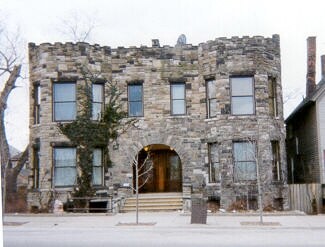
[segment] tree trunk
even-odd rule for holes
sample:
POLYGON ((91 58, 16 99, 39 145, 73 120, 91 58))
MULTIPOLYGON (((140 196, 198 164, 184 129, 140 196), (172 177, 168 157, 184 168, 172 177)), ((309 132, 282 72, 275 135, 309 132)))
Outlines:
POLYGON ((1 212, 4 212, 5 206, 5 189, 6 183, 5 172, 6 168, 11 168, 12 166, 10 160, 10 156, 9 147, 5 131, 5 112, 7 105, 7 101, 9 96, 11 92, 15 87, 15 83, 20 74, 21 66, 22 65, 16 65, 10 73, 10 75, 7 81, 6 82, 2 92, 1 91, 0 100, 0 147, 1 169, 1 177, 2 185, 1 183, 2 195, 2 203, 3 211, 1 212))

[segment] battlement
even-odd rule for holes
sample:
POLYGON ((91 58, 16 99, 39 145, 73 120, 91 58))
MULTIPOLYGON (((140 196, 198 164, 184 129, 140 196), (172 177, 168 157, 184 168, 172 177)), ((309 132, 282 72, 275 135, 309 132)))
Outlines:
POLYGON ((278 49, 280 48, 280 40, 279 35, 275 34, 270 38, 266 38, 262 36, 255 36, 251 37, 247 36, 240 37, 234 36, 230 38, 222 37, 200 43, 199 45, 185 44, 172 46, 168 45, 159 46, 159 39, 152 39, 152 47, 144 46, 137 47, 135 46, 126 47, 120 46, 116 48, 112 48, 109 46, 102 46, 98 44, 91 44, 84 42, 79 42, 75 43, 69 42, 65 43, 57 42, 53 44, 49 43, 42 43, 38 45, 34 43, 28 43, 29 51, 31 55, 37 51, 41 53, 47 52, 56 55, 75 54, 83 56, 93 53, 101 53, 106 56, 117 56, 130 53, 137 54, 146 57, 150 56, 163 59, 166 58, 171 58, 175 54, 197 51, 199 47, 206 49, 211 49, 217 50, 219 46, 226 46, 226 49, 231 49, 239 47, 258 46, 264 46, 265 48, 278 49))

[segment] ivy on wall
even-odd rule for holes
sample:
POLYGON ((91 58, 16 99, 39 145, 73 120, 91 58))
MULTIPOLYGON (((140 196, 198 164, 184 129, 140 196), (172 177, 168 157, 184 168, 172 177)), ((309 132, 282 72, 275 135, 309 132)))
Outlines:
MULTIPOLYGON (((98 76, 94 75, 85 67, 81 67, 81 73, 83 76, 82 80, 84 81, 83 85, 78 85, 78 100, 80 104, 80 109, 75 120, 73 122, 65 123, 59 123, 58 126, 60 130, 71 142, 71 144, 77 146, 77 181, 73 193, 73 197, 89 197, 93 196, 95 191, 92 185, 93 159, 93 150, 96 148, 102 148, 104 155, 103 163, 105 172, 111 164, 109 156, 108 146, 109 142, 115 140, 119 135, 122 126, 124 127, 129 126, 136 120, 121 121, 127 117, 127 113, 123 110, 119 100, 120 94, 116 84, 102 78, 99 79, 105 84, 106 93, 105 95, 108 100, 105 103, 104 110, 99 120, 92 120, 92 83, 99 81, 98 76)), ((82 207, 86 205, 78 205, 82 207)))

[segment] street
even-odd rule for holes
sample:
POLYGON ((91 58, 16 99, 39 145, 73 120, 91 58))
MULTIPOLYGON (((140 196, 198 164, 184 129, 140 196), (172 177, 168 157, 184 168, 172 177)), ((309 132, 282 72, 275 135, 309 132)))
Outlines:
POLYGON ((4 226, 4 247, 53 246, 68 247, 79 246, 132 246, 136 247, 157 246, 216 246, 220 247, 263 246, 323 247, 325 242, 325 216, 276 216, 265 217, 265 221, 272 222, 278 221, 279 225, 252 226, 241 225, 242 222, 256 222, 258 217, 224 216, 208 216, 208 225, 190 225, 190 216, 181 216, 175 213, 149 213, 142 216, 143 222, 152 222, 156 219, 155 224, 138 226, 132 225, 117 225, 122 222, 132 222, 134 214, 123 214, 112 216, 45 217, 6 217, 6 221, 12 224, 4 226))

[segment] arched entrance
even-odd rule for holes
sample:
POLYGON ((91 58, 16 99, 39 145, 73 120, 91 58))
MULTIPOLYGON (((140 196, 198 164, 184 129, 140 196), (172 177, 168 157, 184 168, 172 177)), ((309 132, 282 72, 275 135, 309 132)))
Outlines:
MULTIPOLYGON (((182 192, 182 167, 180 158, 178 154, 169 146, 161 144, 153 144, 145 147, 140 151, 138 157, 139 173, 144 175, 139 177, 139 193, 172 192, 182 192), (146 159, 148 154, 150 154, 150 158, 144 163, 146 159)), ((135 175, 134 179, 133 183, 135 184, 135 175)))

